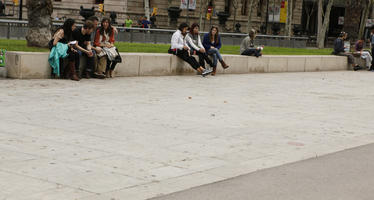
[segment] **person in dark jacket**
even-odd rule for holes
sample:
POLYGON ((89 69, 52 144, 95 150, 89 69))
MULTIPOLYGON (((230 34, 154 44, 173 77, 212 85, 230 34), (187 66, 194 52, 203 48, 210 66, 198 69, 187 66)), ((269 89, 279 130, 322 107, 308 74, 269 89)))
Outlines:
POLYGON ((229 67, 224 61, 219 51, 222 45, 221 40, 219 33, 218 27, 214 26, 213 26, 210 31, 210 32, 204 35, 203 44, 204 47, 208 55, 211 55, 213 58, 213 70, 212 75, 215 75, 216 71, 217 61, 218 59, 224 69, 226 69, 229 67))
POLYGON ((348 34, 344 32, 342 32, 338 35, 340 36, 334 41, 334 50, 333 54, 339 56, 344 56, 348 57, 348 63, 352 65, 353 69, 356 71, 362 69, 358 64, 354 63, 354 59, 353 55, 348 52, 345 52, 345 48, 349 48, 344 46, 344 40, 346 40, 348 36, 348 34))
POLYGON ((53 37, 51 41, 52 43, 50 48, 57 45, 58 42, 69 45, 68 52, 67 50, 68 57, 68 61, 69 61, 68 65, 64 70, 64 76, 65 78, 69 78, 72 80, 79 81, 79 78, 77 74, 77 67, 79 67, 79 65, 77 66, 76 62, 79 62, 79 55, 76 49, 75 50, 76 44, 77 43, 69 43, 73 41, 73 32, 76 28, 75 20, 71 19, 67 19, 64 23, 62 27, 58 28, 53 37))

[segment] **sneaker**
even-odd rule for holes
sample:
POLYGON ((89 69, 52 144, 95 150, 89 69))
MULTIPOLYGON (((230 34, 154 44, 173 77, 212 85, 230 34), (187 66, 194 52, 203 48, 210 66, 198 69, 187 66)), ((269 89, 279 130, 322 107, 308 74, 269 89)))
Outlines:
POLYGON ((204 77, 210 74, 210 72, 211 74, 213 70, 211 69, 205 69, 202 73, 203 78, 204 77))
POLYGON ((93 75, 94 78, 103 79, 105 79, 105 75, 104 74, 96 73, 96 71, 93 75))

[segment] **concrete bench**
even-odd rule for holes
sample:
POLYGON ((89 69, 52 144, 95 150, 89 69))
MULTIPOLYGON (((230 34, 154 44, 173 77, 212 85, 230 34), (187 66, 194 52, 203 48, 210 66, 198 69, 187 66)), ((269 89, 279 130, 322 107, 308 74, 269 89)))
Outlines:
MULTIPOLYGON (((326 71, 344 70, 348 69, 347 57, 331 56, 264 56, 259 58, 236 55, 223 55, 225 61, 231 67, 224 71, 220 66, 216 69, 218 74, 235 74, 258 73, 293 72, 303 72, 326 71)), ((173 55, 168 54, 144 53, 121 53, 123 62, 117 65, 115 72, 115 77, 148 76, 188 75, 196 74, 196 71, 192 69, 189 65, 180 59, 173 55)), ((47 52, 42 53, 26 52, 6 52, 6 74, 8 78, 25 79, 43 79, 51 77, 51 68, 47 60, 49 53, 47 52)))

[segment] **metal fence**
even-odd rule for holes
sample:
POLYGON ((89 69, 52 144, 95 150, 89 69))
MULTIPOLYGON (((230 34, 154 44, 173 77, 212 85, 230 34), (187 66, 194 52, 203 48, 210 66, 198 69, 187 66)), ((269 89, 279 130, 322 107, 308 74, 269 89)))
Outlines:
MULTIPOLYGON (((135 43, 144 43, 165 44, 170 44, 170 39, 175 30, 159 29, 130 28, 117 27, 119 33, 116 37, 116 41, 135 43)), ((279 47, 301 48, 305 48, 307 46, 308 38, 306 37, 294 37, 271 35, 257 35, 255 42, 256 45, 261 45, 279 47)), ((6 20, 0 19, 0 38, 15 39, 24 39, 27 33, 28 27, 28 21, 6 20)), ((226 45, 240 45, 242 40, 247 36, 247 34, 237 33, 220 33, 221 37, 222 43, 226 45)), ((53 23, 53 27, 56 28, 62 25, 62 23, 53 23)), ((205 35, 205 32, 200 33, 205 35)))

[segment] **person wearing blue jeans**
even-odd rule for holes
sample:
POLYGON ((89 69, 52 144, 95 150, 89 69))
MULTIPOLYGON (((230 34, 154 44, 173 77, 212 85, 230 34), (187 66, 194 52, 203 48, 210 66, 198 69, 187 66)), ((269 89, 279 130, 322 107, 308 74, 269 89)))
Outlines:
POLYGON ((208 55, 211 55, 213 59, 213 70, 212 75, 214 76, 216 72, 217 62, 219 61, 224 69, 226 69, 229 67, 224 61, 219 51, 222 45, 219 33, 218 27, 214 26, 213 26, 210 31, 210 32, 204 35, 203 44, 204 47, 208 55))

